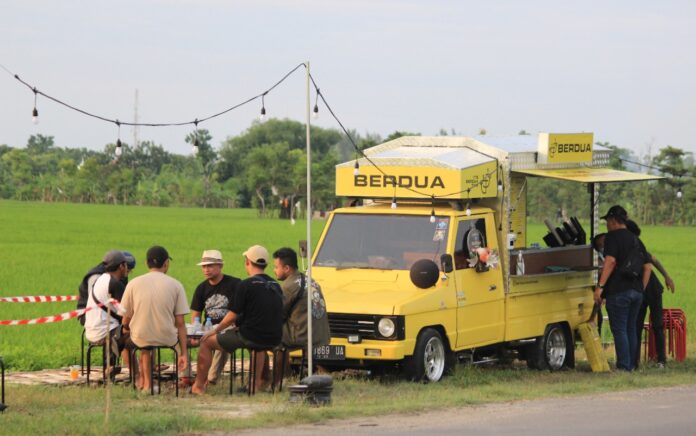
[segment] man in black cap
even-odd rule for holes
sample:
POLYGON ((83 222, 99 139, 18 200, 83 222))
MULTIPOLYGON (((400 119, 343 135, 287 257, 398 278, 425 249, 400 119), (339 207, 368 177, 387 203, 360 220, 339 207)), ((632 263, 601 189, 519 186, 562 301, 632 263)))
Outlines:
POLYGON ((623 207, 615 205, 602 217, 606 222, 608 232, 604 244, 604 265, 594 295, 595 302, 600 304, 605 298, 610 327, 614 337, 617 360, 617 369, 631 371, 635 368, 635 358, 638 345, 636 330, 636 322, 643 297, 643 291, 647 285, 650 273, 650 266, 645 248, 639 240, 625 227, 628 219, 627 213, 623 207))
MULTIPOLYGON (((147 263, 149 272, 130 281, 126 288, 122 301, 122 306, 125 313, 123 320, 124 329, 130 334, 130 341, 140 348, 148 346, 177 346, 179 350, 179 369, 183 371, 187 366, 187 339, 184 316, 190 312, 184 287, 179 281, 167 275, 171 259, 166 249, 160 246, 152 246, 147 253, 147 263)), ((151 352, 141 350, 140 361, 140 372, 137 385, 145 391, 149 391, 151 383, 150 374, 151 352)))

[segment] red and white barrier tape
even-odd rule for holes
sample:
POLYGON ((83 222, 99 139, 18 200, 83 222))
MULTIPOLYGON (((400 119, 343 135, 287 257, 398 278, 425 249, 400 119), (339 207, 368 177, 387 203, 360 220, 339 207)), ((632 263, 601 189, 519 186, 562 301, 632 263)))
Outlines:
POLYGON ((28 303, 53 302, 77 301, 79 297, 74 295, 67 296, 35 296, 13 297, 0 297, 0 302, 28 303))
MULTIPOLYGON (((38 324, 53 323, 75 318, 98 306, 90 307, 83 309, 66 312, 57 315, 25 320, 0 320, 0 326, 5 325, 9 326, 20 325, 27 325, 38 324)), ((114 306, 118 308, 118 301, 114 299, 108 301, 114 306)), ((104 304, 98 304, 99 308, 104 304)))

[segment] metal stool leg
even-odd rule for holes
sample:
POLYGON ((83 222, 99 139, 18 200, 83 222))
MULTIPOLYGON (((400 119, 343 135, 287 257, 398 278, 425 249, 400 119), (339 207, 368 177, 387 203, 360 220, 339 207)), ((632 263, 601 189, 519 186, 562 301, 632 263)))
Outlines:
POLYGON ((85 374, 85 330, 84 327, 82 332, 81 339, 81 375, 84 376, 85 374))

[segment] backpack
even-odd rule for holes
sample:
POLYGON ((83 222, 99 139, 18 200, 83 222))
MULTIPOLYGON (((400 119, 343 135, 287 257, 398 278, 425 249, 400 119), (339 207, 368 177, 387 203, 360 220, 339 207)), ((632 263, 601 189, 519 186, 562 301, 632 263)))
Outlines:
POLYGON ((640 248, 640 244, 637 237, 634 236, 634 241, 633 246, 624 260, 619 266, 618 269, 619 274, 626 279, 633 280, 641 280, 642 283, 643 266, 646 262, 645 256, 640 248))

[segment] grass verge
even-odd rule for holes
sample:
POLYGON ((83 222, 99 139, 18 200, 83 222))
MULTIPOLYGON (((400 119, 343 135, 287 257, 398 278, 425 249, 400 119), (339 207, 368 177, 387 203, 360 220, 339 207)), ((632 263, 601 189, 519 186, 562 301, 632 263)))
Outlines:
POLYGON ((371 416, 394 413, 410 413, 496 402, 598 393, 656 387, 662 387, 693 383, 696 360, 690 359, 682 363, 671 363, 665 371, 650 366, 632 374, 622 373, 593 374, 585 362, 581 362, 576 370, 551 373, 533 371, 517 366, 476 367, 462 366, 440 383, 427 385, 386 378, 374 380, 358 376, 347 376, 336 380, 332 406, 317 408, 289 404, 287 392, 274 395, 260 394, 250 399, 243 395, 229 396, 225 385, 215 387, 204 397, 186 396, 177 400, 168 392, 156 397, 136 394, 126 386, 117 386, 112 389, 113 408, 107 429, 104 424, 105 389, 81 386, 47 387, 10 385, 6 396, 10 409, 1 417, 3 434, 145 434, 202 433, 213 431, 229 431, 242 428, 256 428, 318 422, 330 419, 371 416))

